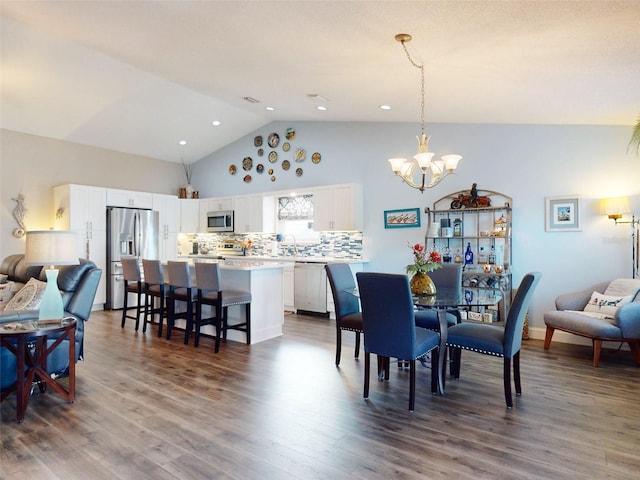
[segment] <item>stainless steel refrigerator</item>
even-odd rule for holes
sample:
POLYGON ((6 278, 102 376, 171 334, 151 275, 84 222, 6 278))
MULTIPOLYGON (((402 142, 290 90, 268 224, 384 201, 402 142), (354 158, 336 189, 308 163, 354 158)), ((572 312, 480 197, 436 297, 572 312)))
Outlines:
MULTIPOLYGON (((106 308, 113 309, 119 309, 123 308, 124 293, 122 265, 121 261, 122 257, 132 256, 140 259, 159 259, 159 221, 158 212, 150 210, 113 207, 107 207, 107 299, 106 308)), ((129 305, 135 305, 129 301, 129 305)))

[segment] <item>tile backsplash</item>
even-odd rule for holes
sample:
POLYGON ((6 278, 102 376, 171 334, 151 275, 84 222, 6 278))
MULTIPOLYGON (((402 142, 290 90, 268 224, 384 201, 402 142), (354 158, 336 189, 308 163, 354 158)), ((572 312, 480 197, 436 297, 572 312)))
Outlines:
MULTIPOLYGON (((221 243, 231 241, 241 242, 248 239, 252 240, 252 248, 247 252, 247 256, 272 256, 276 234, 257 233, 253 234, 242 234, 226 233, 222 234, 212 233, 196 233, 194 234, 180 234, 178 238, 178 252, 182 255, 192 254, 192 243, 197 242, 200 246, 204 246, 211 254, 215 254, 221 243)), ((321 232, 319 241, 313 242, 303 241, 297 242, 298 256, 329 257, 352 259, 363 259, 363 237, 362 232, 321 232)), ((287 242, 277 242, 276 244, 280 255, 293 256, 293 244, 288 235, 287 242)))

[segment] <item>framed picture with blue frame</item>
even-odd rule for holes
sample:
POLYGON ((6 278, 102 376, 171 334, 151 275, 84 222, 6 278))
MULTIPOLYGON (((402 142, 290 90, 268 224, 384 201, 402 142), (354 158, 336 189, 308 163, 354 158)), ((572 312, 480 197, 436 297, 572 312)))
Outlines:
POLYGON ((409 228, 420 227, 421 223, 420 214, 420 208, 410 208, 408 209, 388 210, 384 212, 384 224, 385 228, 409 228))

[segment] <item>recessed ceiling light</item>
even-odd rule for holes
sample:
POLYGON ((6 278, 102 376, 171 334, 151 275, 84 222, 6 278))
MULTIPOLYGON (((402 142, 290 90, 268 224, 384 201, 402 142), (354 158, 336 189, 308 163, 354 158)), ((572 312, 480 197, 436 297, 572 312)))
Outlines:
POLYGON ((264 108, 266 109, 264 110, 270 111, 274 111, 275 109, 274 107, 268 106, 264 108))
POLYGON ((316 110, 322 111, 326 111, 327 109, 327 107, 321 105, 316 107, 318 109, 316 110))
POLYGON ((391 106, 389 105, 383 104, 385 105, 380 105, 379 108, 383 110, 391 110, 391 106))
POLYGON ((221 122, 217 120, 213 120, 215 121, 212 121, 212 125, 215 126, 220 126, 221 124, 221 122))
POLYGON ((179 143, 179 145, 183 146, 187 144, 187 141, 185 140, 180 140, 179 143))

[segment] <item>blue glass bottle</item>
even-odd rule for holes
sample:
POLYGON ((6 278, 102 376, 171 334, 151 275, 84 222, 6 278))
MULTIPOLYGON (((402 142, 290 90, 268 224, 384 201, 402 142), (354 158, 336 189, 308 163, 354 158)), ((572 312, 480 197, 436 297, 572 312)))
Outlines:
POLYGON ((465 266, 473 264, 474 255, 471 246, 470 242, 469 242, 466 249, 464 258, 465 260, 465 266))

